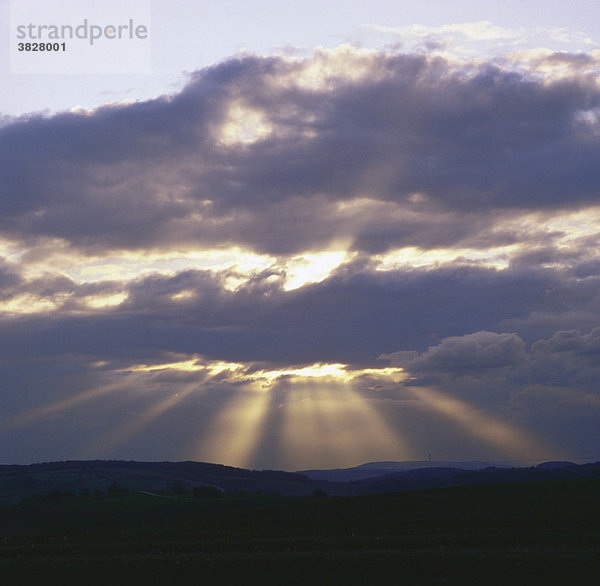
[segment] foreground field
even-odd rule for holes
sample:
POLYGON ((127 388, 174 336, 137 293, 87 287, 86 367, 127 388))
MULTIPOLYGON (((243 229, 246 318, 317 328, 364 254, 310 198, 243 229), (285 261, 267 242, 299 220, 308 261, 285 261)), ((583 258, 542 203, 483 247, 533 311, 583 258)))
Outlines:
POLYGON ((110 495, 32 501, 0 512, 0 569, 4 584, 54 583, 69 584, 160 584, 239 583, 288 584, 411 583, 502 584, 513 583, 595 584, 600 567, 600 484, 599 480, 565 481, 462 487, 359 497, 295 499, 263 495, 226 495, 222 498, 192 498, 190 494, 169 498, 129 492, 110 495))

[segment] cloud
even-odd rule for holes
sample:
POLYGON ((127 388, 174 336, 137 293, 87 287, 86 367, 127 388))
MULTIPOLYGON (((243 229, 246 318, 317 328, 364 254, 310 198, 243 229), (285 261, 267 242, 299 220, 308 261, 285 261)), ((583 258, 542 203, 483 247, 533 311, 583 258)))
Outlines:
POLYGON ((577 331, 573 330, 557 332, 548 340, 539 340, 533 347, 534 351, 542 353, 567 353, 580 356, 588 356, 592 358, 600 352, 600 328, 594 328, 587 335, 582 335, 577 331))
POLYGON ((90 112, 68 112, 50 117, 31 116, 0 128, 2 140, 1 230, 13 239, 59 238, 84 251, 136 249, 152 247, 236 245, 275 255, 319 248, 341 237, 370 252, 410 244, 425 247, 457 245, 467 233, 490 232, 489 212, 513 213, 588 205, 596 202, 599 144, 592 120, 582 123, 581 115, 600 106, 600 92, 592 81, 575 77, 546 83, 487 64, 462 66, 421 55, 395 55, 350 50, 325 52, 306 60, 250 57, 235 58, 197 73, 180 93, 140 103, 106 106, 90 112), (246 138, 235 141, 237 120, 244 120, 246 138), (366 218, 360 215, 361 202, 368 202, 366 218), (456 216, 469 213, 468 222, 456 216))
POLYGON ((537 341, 532 346, 531 350, 536 363, 536 368, 530 375, 531 381, 543 384, 561 386, 570 386, 597 394, 597 387, 596 383, 600 374, 600 363, 598 359, 600 352, 600 328, 596 327, 586 334, 581 334, 578 330, 556 331, 550 338, 537 341))
POLYGON ((486 20, 471 22, 463 22, 433 26, 417 24, 397 27, 393 26, 367 25, 362 30, 375 34, 382 46, 391 51, 397 47, 390 39, 399 39, 406 52, 427 52, 457 61, 482 59, 502 62, 508 56, 519 50, 528 50, 553 52, 547 47, 553 48, 554 52, 565 52, 569 49, 580 50, 582 46, 591 49, 598 46, 597 42, 586 33, 560 27, 534 26, 513 28, 503 27, 486 20))
MULTIPOLYGON (((424 350, 438 339, 457 334, 461 335, 482 329, 496 329, 509 318, 525 320, 534 309, 554 308, 547 291, 561 285, 553 271, 502 271, 465 266, 428 269, 377 271, 369 264, 349 263, 320 282, 287 291, 269 273, 259 274, 234 291, 225 288, 228 272, 182 271, 173 276, 153 275, 142 277, 124 286, 125 299, 115 306, 81 313, 81 307, 72 304, 89 294, 113 294, 115 285, 109 282, 74 287, 70 281, 40 281, 36 292, 44 285, 51 296, 65 290, 71 294, 70 303, 52 316, 34 315, 6 319, 0 340, 7 355, 14 355, 12 348, 27 346, 30 354, 37 352, 69 353, 83 351, 109 359, 131 355, 133 360, 144 353, 167 352, 199 353, 214 359, 287 363, 339 362, 349 364, 374 364, 380 354, 397 350, 424 350)), ((520 331, 528 332, 525 324, 520 331)))
MULTIPOLYGON (((423 352, 409 351, 399 351, 383 355, 379 357, 405 369, 412 378, 410 384, 420 384, 426 381, 453 385, 452 380, 465 385, 465 377, 475 377, 491 383, 501 379, 506 388, 519 389, 526 385, 543 385, 588 393, 598 394, 595 382, 600 374, 597 357, 600 352, 600 328, 594 328, 585 335, 576 330, 554 332, 549 338, 536 340, 529 346, 517 333, 498 333, 487 331, 479 331, 460 336, 450 336, 423 352)), ((480 380, 477 386, 485 393, 486 384, 480 380)))
POLYGON ((427 372, 437 372, 450 373, 456 376, 481 373, 493 369, 499 369, 517 366, 526 361, 525 342, 515 333, 497 333, 485 331, 480 331, 470 334, 445 338, 439 345, 431 347, 425 352, 419 354, 407 356, 401 353, 397 357, 392 353, 384 357, 398 363, 412 373, 427 372))
POLYGON ((5 292, 13 288, 22 281, 17 268, 13 264, 8 262, 0 257, 0 294, 5 295, 5 292))

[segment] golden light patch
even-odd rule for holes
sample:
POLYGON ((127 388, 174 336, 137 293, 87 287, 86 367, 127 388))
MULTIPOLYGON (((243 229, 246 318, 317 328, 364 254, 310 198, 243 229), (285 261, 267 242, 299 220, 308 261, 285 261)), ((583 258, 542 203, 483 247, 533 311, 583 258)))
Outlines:
POLYGON ((292 368, 288 369, 272 370, 259 370, 252 373, 252 377, 258 378, 269 384, 281 377, 286 377, 287 379, 299 381, 311 379, 328 379, 337 383, 349 383, 358 378, 365 375, 385 377, 395 381, 403 380, 406 376, 402 368, 396 367, 373 368, 359 369, 351 369, 348 365, 340 363, 316 363, 311 365, 296 369, 292 368))
POLYGON ((600 234, 600 206, 595 206, 576 211, 549 215, 548 214, 545 222, 546 228, 549 232, 560 232, 563 234, 559 238, 559 242, 567 246, 574 240, 600 234))
POLYGON ((246 364, 222 361, 212 361, 206 362, 199 356, 194 356, 190 359, 166 363, 152 364, 139 364, 130 366, 124 369, 119 370, 118 372, 146 372, 170 370, 189 371, 206 371, 213 375, 226 371, 236 371, 242 369, 247 369, 246 364))
POLYGON ((398 367, 386 367, 384 368, 372 368, 362 369, 351 371, 354 377, 366 375, 386 377, 395 382, 399 382, 406 379, 407 375, 402 368, 398 367))
POLYGON ((237 291, 250 281, 250 276, 244 276, 237 274, 239 275, 228 275, 222 282, 223 288, 228 291, 233 292, 237 291))
POLYGON ((319 364, 304 368, 273 371, 257 371, 239 387, 232 398, 226 403, 204 431, 195 448, 194 457, 241 467, 251 467, 269 426, 277 428, 279 459, 288 467, 306 467, 322 465, 353 465, 372 459, 402 459, 409 455, 407 440, 394 430, 368 399, 356 390, 352 381, 356 374, 380 374, 377 369, 347 372, 343 364, 319 364), (285 390, 278 392, 273 383, 285 376, 285 390))
POLYGON ((229 146, 237 144, 249 145, 267 137, 273 131, 273 127, 264 113, 245 104, 241 100, 237 100, 230 105, 226 119, 219 132, 219 140, 222 145, 229 146))
POLYGON ((340 363, 316 363, 298 368, 286 368, 269 370, 252 368, 250 364, 222 361, 206 361, 201 356, 197 355, 185 360, 156 364, 142 364, 132 365, 118 372, 147 372, 168 370, 191 371, 206 371, 211 377, 228 371, 232 381, 245 382, 259 382, 263 385, 271 385, 280 378, 284 377, 289 380, 318 379, 329 379, 342 383, 347 383, 363 375, 386 377, 396 381, 402 380, 407 377, 401 367, 391 367, 356 369, 350 369, 348 365, 340 363))
POLYGON ((394 271, 409 268, 435 268, 443 265, 454 264, 463 264, 467 263, 499 269, 505 268, 509 265, 511 253, 520 249, 520 245, 510 245, 487 250, 471 248, 459 248, 424 250, 417 247, 407 247, 391 251, 382 255, 373 255, 373 260, 377 263, 376 271, 394 271))
POLYGON ((88 307, 95 309, 101 309, 111 307, 115 307, 121 304, 127 299, 128 295, 125 293, 115 293, 117 294, 101 295, 93 296, 84 298, 84 301, 88 307))
POLYGON ((0 237, 0 257, 2 257, 8 261, 14 263, 18 263, 25 252, 25 250, 17 243, 6 238, 0 237))
MULTIPOLYGON (((291 86, 314 90, 327 89, 344 82, 357 82, 367 77, 373 79, 378 76, 384 76, 386 72, 377 70, 377 51, 365 48, 357 48, 348 44, 343 44, 330 49, 322 47, 317 47, 313 58, 303 62, 296 68, 291 68, 288 75, 277 74, 277 77, 270 78, 270 85, 287 87, 291 86)), ((288 58, 291 63, 297 60, 288 58)))
POLYGON ((70 296, 69 294, 55 294, 49 297, 41 297, 37 295, 27 294, 22 294, 5 301, 0 302, 0 314, 4 313, 10 315, 21 315, 30 314, 49 313, 58 310, 64 302, 68 300, 70 296))
POLYGON ((347 260, 348 254, 346 251, 333 251, 331 252, 309 253, 293 257, 285 262, 284 266, 285 278, 283 287, 287 292, 301 287, 308 284, 321 282, 329 276, 331 272, 347 260))
POLYGON ((346 365, 342 364, 326 364, 319 363, 297 369, 291 369, 271 370, 269 371, 263 370, 253 373, 253 376, 270 383, 281 377, 304 378, 333 378, 342 381, 350 380, 351 376, 346 370, 346 365))
POLYGON ((176 302, 181 301, 187 301, 194 298, 196 296, 196 292, 190 289, 186 289, 170 296, 171 300, 176 302))
POLYGON ((151 274, 158 274, 169 276, 185 270, 236 271, 242 274, 250 274, 274 263, 275 257, 258 254, 236 247, 222 249, 190 250, 186 249, 163 252, 154 252, 142 253, 127 251, 99 256, 87 256, 65 251, 60 248, 56 250, 45 250, 40 252, 39 259, 34 258, 24 263, 22 269, 26 278, 32 279, 53 273, 58 273, 68 277, 78 284, 108 281, 130 281, 151 274))
MULTIPOLYGON (((600 256, 597 250, 586 245, 586 239, 600 237, 600 207, 595 206, 571 212, 535 212, 501 218, 492 229, 492 233, 512 235, 518 242, 486 248, 478 247, 459 247, 430 249, 426 250, 413 246, 392 250, 384 254, 371 256, 378 271, 392 271, 410 268, 427 268, 434 269, 441 266, 453 264, 469 264, 501 270, 507 268, 513 260, 528 251, 532 251, 532 245, 543 240, 562 251, 572 251, 575 258, 583 254, 587 258, 600 256)), ((560 266, 565 260, 557 259, 543 266, 560 266)))

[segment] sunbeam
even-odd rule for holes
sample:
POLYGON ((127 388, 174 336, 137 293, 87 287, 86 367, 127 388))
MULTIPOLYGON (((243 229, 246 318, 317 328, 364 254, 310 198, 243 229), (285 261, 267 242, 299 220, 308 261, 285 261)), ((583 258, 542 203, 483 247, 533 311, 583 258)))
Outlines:
POLYGON ((524 459, 533 458, 556 457, 559 452, 555 447, 547 446, 530 432, 526 432, 514 425, 499 420, 483 410, 474 407, 463 401, 435 390, 429 387, 408 386, 404 388, 429 407, 441 413, 472 435, 481 440, 501 449, 509 455, 513 457, 524 459))
POLYGON ((197 447, 195 457, 206 459, 224 464, 242 467, 247 467, 250 463, 255 450, 259 444, 263 431, 263 424, 267 413, 269 402, 269 391, 256 383, 251 383, 243 386, 215 417, 204 434, 202 440, 197 447))
POLYGON ((119 381, 113 383, 97 387, 66 399, 45 405, 36 409, 25 411, 14 416, 0 423, 0 433, 4 433, 18 427, 26 425, 45 418, 57 413, 71 409, 79 405, 105 396, 118 391, 122 389, 123 381, 119 381))
POLYGON ((409 456, 408 442, 398 431, 391 428, 369 401, 348 384, 336 384, 332 381, 313 381, 307 380, 290 388, 283 411, 284 418, 282 443, 287 458, 295 462, 301 462, 304 467, 346 465, 350 466, 362 463, 371 459, 402 459, 409 456))
POLYGON ((108 432, 102 437, 90 451, 94 457, 102 457, 111 452, 111 450, 123 443, 146 427, 156 419, 185 399, 188 396, 195 391, 198 391, 198 385, 194 383, 186 386, 182 389, 162 400, 157 402, 137 416, 135 419, 122 425, 116 429, 108 432))

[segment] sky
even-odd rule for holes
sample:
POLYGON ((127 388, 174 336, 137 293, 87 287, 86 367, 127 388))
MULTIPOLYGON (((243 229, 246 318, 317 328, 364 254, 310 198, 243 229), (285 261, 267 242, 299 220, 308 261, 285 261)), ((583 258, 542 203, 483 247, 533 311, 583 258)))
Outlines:
MULTIPOLYGON (((1 27, 0 114, 0 464, 75 459, 198 460, 251 468, 292 470, 343 467, 388 460, 480 460, 531 463, 562 458, 580 462, 600 460, 600 21, 597 2, 439 2, 201 2, 151 1, 151 69, 145 73, 11 73, 8 47, 14 30, 1 27)), ((0 0, 0 22, 8 23, 9 1, 0 0)))

